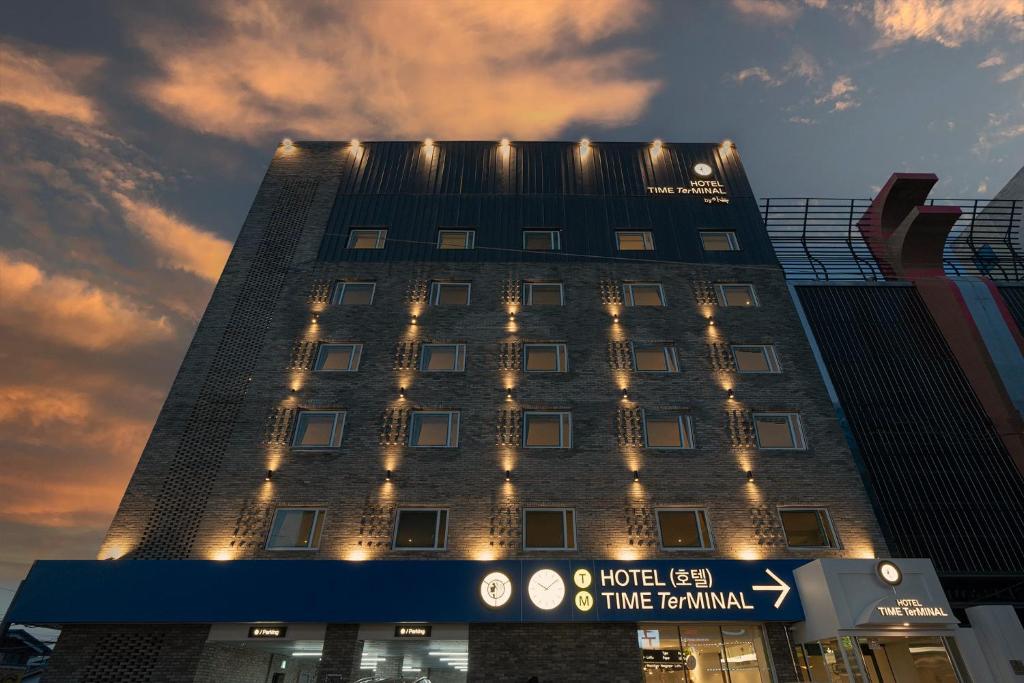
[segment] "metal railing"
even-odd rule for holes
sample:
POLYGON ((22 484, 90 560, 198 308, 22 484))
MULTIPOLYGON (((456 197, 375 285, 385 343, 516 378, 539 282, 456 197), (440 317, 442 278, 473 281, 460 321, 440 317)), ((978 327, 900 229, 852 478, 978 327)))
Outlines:
MULTIPOLYGON (((809 198, 768 198, 760 201, 761 213, 774 248, 788 279, 846 281, 885 280, 884 274, 860 232, 858 225, 871 203, 869 199, 809 198)), ((949 199, 930 199, 928 205, 958 206, 962 213, 950 233, 943 252, 946 275, 987 277, 998 281, 1024 281, 1024 232, 1021 227, 1024 204, 1021 200, 949 199)))

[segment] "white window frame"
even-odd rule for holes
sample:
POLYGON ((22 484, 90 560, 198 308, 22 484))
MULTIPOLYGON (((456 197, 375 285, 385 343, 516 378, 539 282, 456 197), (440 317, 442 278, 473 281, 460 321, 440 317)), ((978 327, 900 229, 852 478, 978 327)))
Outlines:
POLYGON ((666 507, 664 508, 656 508, 656 523, 660 550, 668 552, 678 552, 713 551, 715 547, 715 538, 706 508, 694 507, 666 507), (682 512, 693 512, 696 518, 698 539, 702 545, 694 546, 667 546, 664 541, 661 522, 661 516, 663 512, 667 513, 682 512), (703 544, 705 532, 708 540, 708 545, 703 544))
POLYGON ((641 230, 621 229, 615 231, 616 251, 639 252, 655 251, 653 235, 653 231, 649 230, 641 230), (620 237, 624 235, 640 235, 643 242, 643 249, 623 249, 621 245, 621 241, 620 237))
POLYGON ((319 451, 336 450, 340 447, 344 437, 344 430, 347 417, 347 411, 337 410, 301 410, 296 417, 291 442, 291 448, 296 450, 319 451), (329 445, 303 445, 298 443, 302 421, 309 415, 333 415, 334 417, 329 445))
POLYGON ((571 411, 558 411, 532 410, 523 412, 522 443, 522 448, 541 449, 568 449, 572 448, 572 442, 573 420, 571 411), (558 445, 528 445, 528 429, 529 417, 534 415, 541 416, 546 416, 557 415, 559 418, 559 441, 558 445), (567 416, 567 426, 566 423, 565 416, 567 416))
POLYGON ((525 306, 542 306, 550 304, 533 304, 533 287, 538 285, 547 286, 557 285, 559 289, 559 301, 558 306, 564 306, 564 286, 562 282, 548 281, 526 281, 524 285, 523 301, 525 306))
POLYGON ((561 251, 561 229, 530 228, 522 230, 522 246, 524 250, 537 251, 561 251), (549 234, 550 238, 550 248, 543 250, 535 249, 531 250, 527 245, 527 239, 529 234, 539 234, 544 233, 549 234))
POLYGON ((644 447, 649 449, 660 450, 693 450, 695 446, 692 417, 688 414, 684 413, 672 413, 668 412, 664 413, 665 417, 656 414, 652 416, 656 419, 666 419, 669 415, 673 415, 677 418, 681 435, 686 437, 680 441, 688 441, 690 445, 670 446, 654 446, 650 445, 648 437, 648 411, 642 410, 643 424, 644 447))
POLYGON ((773 344, 737 344, 731 346, 733 357, 737 372, 741 374, 781 374, 782 370, 773 344), (737 350, 745 350, 748 349, 759 349, 766 361, 768 368, 767 370, 742 370, 740 367, 737 350))
POLYGON ((318 551, 323 532, 323 521, 327 512, 324 508, 306 507, 285 507, 276 508, 269 528, 264 546, 265 550, 274 552, 281 551, 318 551), (316 542, 314 546, 310 538, 311 544, 306 546, 270 546, 277 515, 283 512, 314 512, 315 516, 310 531, 316 542), (316 533, 319 525, 320 534, 316 533))
POLYGON ((449 508, 415 507, 401 507, 396 512, 392 544, 392 549, 398 551, 443 551, 447 549, 448 531, 448 523, 450 516, 449 508), (400 521, 403 512, 435 512, 434 546, 398 546, 400 521), (439 545, 438 540, 443 526, 444 534, 444 543, 439 545), (441 517, 444 512, 443 524, 441 517))
POLYGON ((735 230, 710 229, 699 230, 699 237, 702 249, 705 253, 724 253, 740 251, 740 247, 737 234, 735 230), (711 250, 707 249, 704 239, 704 235, 716 235, 725 237, 730 248, 723 250, 711 250))
POLYGON ((385 228, 359 227, 353 227, 349 229, 348 238, 346 244, 346 248, 350 249, 367 250, 379 250, 385 248, 388 230, 385 228), (357 233, 376 233, 373 247, 358 247, 354 246, 357 233))
POLYGON ((575 508, 547 507, 531 507, 523 509, 523 521, 522 546, 524 551, 537 551, 541 552, 550 551, 561 552, 577 550, 577 514, 575 508), (535 547, 527 545, 528 517, 529 512, 561 512, 563 528, 563 545, 559 547, 535 547), (573 524, 571 540, 567 522, 567 513, 572 513, 573 524))
POLYGON ((428 343, 423 343, 420 348, 420 359, 419 368, 420 372, 429 373, 440 373, 465 372, 466 350, 466 346, 464 343, 444 342, 430 342, 428 343), (437 370, 431 370, 426 367, 427 354, 426 353, 427 349, 433 347, 455 347, 455 367, 451 369, 437 370))
POLYGON ((758 448, 759 450, 776 451, 796 450, 800 451, 807 450, 807 443, 805 434, 803 430, 801 414, 793 412, 755 412, 751 416, 758 448), (765 447, 761 445, 761 439, 757 420, 762 417, 785 417, 787 422, 794 445, 786 447, 765 447))
POLYGON ((664 288, 660 282, 629 282, 623 284, 623 301, 625 306, 630 307, 652 308, 663 307, 667 306, 667 300, 665 295, 664 288), (635 303, 634 287, 653 287, 657 287, 661 303, 660 306, 649 306, 635 303))
POLYGON ((782 506, 777 508, 777 513, 786 542, 787 549, 802 550, 842 549, 842 543, 828 509, 820 506, 794 506, 782 506), (826 524, 824 530, 826 538, 830 538, 834 541, 834 545, 813 546, 791 545, 784 523, 783 512, 815 512, 820 524, 826 524))
POLYGON ((523 353, 522 364, 523 372, 531 374, 543 374, 564 373, 568 371, 568 365, 567 344, 555 342, 550 343, 538 342, 523 343, 523 353), (528 369, 528 349, 537 347, 555 347, 556 359, 556 370, 532 370, 528 369))
POLYGON ((747 283, 718 283, 715 285, 716 295, 719 305, 723 307, 742 308, 753 308, 760 307, 760 302, 754 285, 747 283), (748 287, 751 297, 752 305, 748 307, 746 306, 734 306, 729 304, 726 299, 725 290, 726 287, 748 287))
POLYGON ((476 231, 471 229, 449 228, 443 228, 438 230, 437 244, 436 245, 439 250, 450 250, 454 251, 469 250, 475 249, 475 237, 476 231), (447 234, 463 234, 465 237, 463 247, 443 247, 443 236, 447 234))
POLYGON ((431 282, 430 296, 429 300, 431 306, 438 306, 461 305, 469 306, 472 301, 472 283, 465 281, 448 281, 436 280, 431 282), (441 290, 443 286, 464 286, 466 289, 466 304, 441 304, 440 301, 441 290))
POLYGON ((461 418, 460 411, 428 410, 415 411, 410 415, 408 433, 409 431, 408 445, 412 448, 453 448, 458 447, 459 439, 459 431, 461 418), (448 418, 448 426, 446 438, 446 443, 442 445, 418 445, 413 443, 415 431, 415 420, 424 416, 431 416, 434 415, 446 415, 448 418))
POLYGON ((372 305, 375 297, 376 286, 376 282, 370 281, 340 281, 335 284, 334 291, 331 300, 333 305, 357 306, 358 305, 372 305), (344 290, 351 285, 358 285, 362 286, 369 285, 371 288, 370 301, 366 304, 343 304, 344 290))
POLYGON ((313 372, 358 372, 362 354, 362 343, 321 343, 318 347, 317 354, 313 368, 313 372), (322 366, 326 358, 328 349, 350 347, 352 350, 350 356, 349 367, 345 369, 324 369, 322 366))
POLYGON ((635 342, 631 341, 630 346, 633 368, 633 372, 648 374, 675 374, 679 372, 679 366, 677 350, 674 344, 669 342, 635 342), (666 359, 667 370, 642 370, 638 368, 636 353, 636 348, 638 345, 642 347, 661 345, 666 359))

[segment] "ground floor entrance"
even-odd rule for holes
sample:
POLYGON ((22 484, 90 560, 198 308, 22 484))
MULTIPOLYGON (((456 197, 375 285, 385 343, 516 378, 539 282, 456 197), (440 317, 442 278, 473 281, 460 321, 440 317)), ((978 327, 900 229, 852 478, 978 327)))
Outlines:
POLYGON ((764 636, 764 628, 759 624, 657 623, 639 623, 638 638, 643 659, 644 683, 773 683, 771 659, 764 636))
POLYGON ((794 653, 800 680, 810 683, 849 683, 853 682, 878 683, 965 683, 970 680, 954 638, 934 635, 896 635, 854 636, 850 635, 795 646, 794 653))

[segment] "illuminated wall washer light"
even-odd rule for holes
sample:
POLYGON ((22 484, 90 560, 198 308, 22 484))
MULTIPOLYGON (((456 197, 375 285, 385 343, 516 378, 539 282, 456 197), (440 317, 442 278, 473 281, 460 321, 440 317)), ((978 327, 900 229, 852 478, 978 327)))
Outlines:
POLYGON ((510 387, 506 389, 506 399, 508 400, 512 400, 513 396, 513 389, 510 387))
POLYGON ((754 476, 752 471, 748 470, 746 473, 746 477, 748 482, 751 483, 754 481, 754 476))
POLYGON ((730 388, 730 389, 727 390, 727 396, 729 400, 733 400, 735 397, 734 390, 730 388))
POLYGON ((619 315, 617 314, 613 314, 612 319, 613 323, 615 323, 615 324, 619 323, 619 315))
POLYGON ((633 481, 634 483, 638 483, 640 481, 639 472, 638 470, 634 470, 633 473, 633 481))
POLYGON ((417 325, 418 321, 418 316, 416 315, 412 315, 410 320, 410 324, 413 325, 417 325))
POLYGON ((272 478, 273 474, 273 470, 268 469, 265 476, 265 481, 269 482, 272 478))
POLYGON ((660 139, 656 139, 652 142, 651 151, 653 156, 658 156, 662 151, 663 147, 663 143, 660 139))
POLYGON ((399 396, 402 400, 406 398, 406 387, 402 386, 399 391, 399 396))
POLYGON ((623 399, 627 399, 629 398, 629 394, 628 390, 629 389, 624 387, 622 390, 622 397, 623 399))
POLYGON ((389 468, 389 470, 386 470, 386 474, 385 479, 386 482, 390 482, 392 478, 392 472, 389 468))
POLYGON ((587 138, 582 138, 579 143, 580 151, 582 155, 586 155, 590 151, 591 141, 587 138))
POLYGON ((510 322, 515 322, 516 319, 515 314, 514 312, 510 312, 508 318, 510 322))
POLYGON ((286 137, 282 139, 281 144, 285 149, 289 149, 293 148, 294 144, 291 139, 286 137))
POLYGON ((424 148, 432 148, 434 145, 434 141, 430 138, 426 138, 423 143, 424 148))
POLYGON ((715 325, 715 321, 713 317, 708 315, 707 320, 709 326, 713 326, 715 325))
POLYGON ((510 147, 510 140, 507 138, 502 138, 499 144, 500 144, 501 147, 506 149, 510 147))
POLYGON ((511 479, 511 471, 506 469, 505 474, 505 481, 510 483, 511 479))
POLYGON ((359 148, 361 145, 360 141, 356 138, 354 138, 350 140, 350 147, 355 148, 359 148))

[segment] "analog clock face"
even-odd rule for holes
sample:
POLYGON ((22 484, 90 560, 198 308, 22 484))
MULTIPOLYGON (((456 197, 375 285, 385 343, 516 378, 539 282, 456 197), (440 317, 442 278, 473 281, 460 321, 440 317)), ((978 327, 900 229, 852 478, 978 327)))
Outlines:
POLYGON ((701 176, 706 177, 712 174, 712 168, 707 164, 701 163, 697 163, 693 168, 694 172, 701 176))
POLYGON ((902 580, 902 572, 894 563, 887 561, 878 562, 877 568, 877 572, 880 578, 886 583, 892 585, 898 585, 902 580))
POLYGON ((534 573, 528 584, 528 593, 531 600, 537 607, 543 610, 550 610, 559 606, 564 599, 566 587, 562 578, 555 571, 548 569, 541 569, 534 573))
POLYGON ((482 599, 485 604, 491 607, 501 607, 509 601, 512 593, 512 586, 511 581, 508 576, 500 572, 493 572, 484 577, 481 583, 480 590, 480 594, 482 599))

